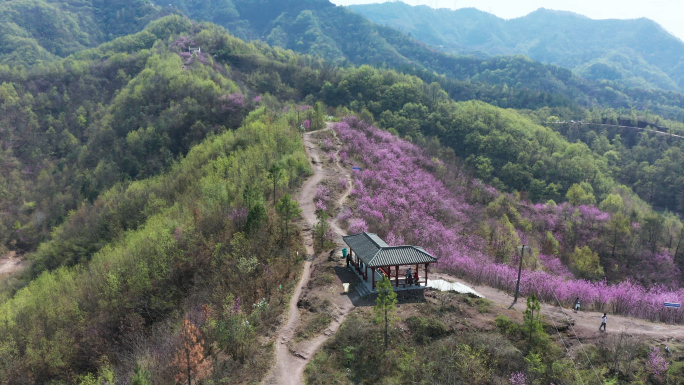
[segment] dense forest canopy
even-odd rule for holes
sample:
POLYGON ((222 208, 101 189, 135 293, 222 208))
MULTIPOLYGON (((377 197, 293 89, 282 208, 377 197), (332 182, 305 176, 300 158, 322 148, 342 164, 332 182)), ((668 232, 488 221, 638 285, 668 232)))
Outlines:
POLYGON ((0 63, 16 66, 27 65, 54 60, 59 57, 64 57, 84 49, 94 47, 116 37, 138 32, 150 21, 162 15, 161 8, 155 6, 148 0, 134 0, 130 1, 116 0, 107 1, 99 0, 7 0, 0 3, 0 58, 0 63))

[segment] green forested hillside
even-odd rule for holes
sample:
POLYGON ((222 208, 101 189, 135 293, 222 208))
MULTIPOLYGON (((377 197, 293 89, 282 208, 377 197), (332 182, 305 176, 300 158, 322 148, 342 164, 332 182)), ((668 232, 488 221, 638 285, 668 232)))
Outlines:
POLYGON ((471 8, 455 10, 435 9, 424 6, 411 6, 402 2, 391 2, 379 4, 355 5, 348 7, 376 23, 393 27, 443 51, 464 54, 487 55, 509 55, 522 54, 539 61, 573 69, 585 78, 610 80, 629 87, 655 88, 682 91, 684 87, 684 74, 682 67, 681 57, 684 52, 684 43, 654 22, 644 18, 636 20, 594 20, 572 13, 540 9, 524 17, 508 20, 471 8))
MULTIPOLYGON (((216 367, 232 368, 212 372, 217 378, 259 379, 268 366, 272 350, 255 338, 272 333, 279 315, 303 247, 295 230, 283 231, 292 223, 284 221, 271 202, 291 199, 288 194, 310 171, 298 131, 302 119, 310 119, 313 127, 320 127, 320 109, 283 111, 281 99, 300 98, 297 90, 285 85, 262 98, 255 98, 258 80, 227 63, 214 62, 211 56, 187 55, 183 45, 194 43, 261 62, 250 71, 278 74, 269 67, 285 70, 288 59, 305 60, 290 53, 247 44, 210 25, 193 25, 189 20, 173 16, 152 23, 146 30, 25 73, 5 74, 16 82, 3 84, 3 108, 13 108, 3 131, 3 147, 2 224, 16 224, 2 233, 10 248, 31 248, 43 241, 37 252, 27 257, 33 263, 19 283, 10 287, 4 282, 0 312, 0 383, 83 383, 124 381, 144 375, 166 383, 176 381, 179 344, 183 342, 183 331, 172 325, 184 319, 188 331, 199 327, 217 348, 211 352, 216 367), (145 371, 132 373, 138 363, 145 371)), ((297 67, 292 79, 306 75, 306 69, 297 67)))
MULTIPOLYGON (((104 376, 114 366, 121 370, 132 370, 136 363, 143 363, 157 381, 172 382, 178 370, 173 364, 179 335, 163 323, 170 318, 184 317, 201 326, 228 359, 243 362, 246 354, 254 358, 270 354, 268 349, 255 350, 254 333, 268 334, 280 309, 278 285, 288 283, 294 275, 295 251, 302 247, 297 238, 281 238, 283 222, 278 220, 262 194, 269 190, 268 169, 274 164, 280 164, 285 185, 295 185, 309 170, 298 135, 284 119, 271 123, 261 109, 236 132, 230 131, 204 141, 165 174, 108 191, 92 205, 85 205, 72 214, 67 224, 59 228, 39 255, 55 258, 71 258, 72 247, 80 244, 97 250, 89 262, 43 274, 0 306, 2 317, 0 344, 0 383, 14 384, 31 374, 28 383, 46 383, 57 378, 73 384, 80 375, 90 372, 104 376), (230 340, 232 334, 225 329, 236 319, 223 317, 222 309, 244 303, 250 307, 263 300, 263 304, 252 312, 232 316, 243 317, 254 325, 237 341, 230 340), (247 344, 239 349, 236 343, 247 344)), ((47 261, 39 259, 35 262, 41 266, 47 261)), ((258 370, 247 376, 259 376, 258 370)))
POLYGON ((116 37, 138 32, 150 21, 162 15, 161 8, 155 6, 148 0, 134 0, 130 1, 116 0, 107 1, 97 0, 5 0, 0 3, 0 63, 11 65, 29 65, 69 55, 84 49, 97 46, 116 37))

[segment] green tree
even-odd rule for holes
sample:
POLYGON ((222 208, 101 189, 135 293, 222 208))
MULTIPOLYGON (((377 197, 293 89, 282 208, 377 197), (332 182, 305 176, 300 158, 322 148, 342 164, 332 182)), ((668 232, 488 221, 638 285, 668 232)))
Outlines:
POLYGON ((558 240, 556 240, 551 231, 547 231, 545 239, 541 246, 541 252, 546 255, 559 255, 559 244, 558 240))
POLYGON ((630 229, 630 223, 629 219, 625 215, 620 212, 616 212, 611 218, 607 225, 610 234, 611 250, 611 258, 615 257, 615 251, 617 247, 618 242, 625 236, 629 235, 630 229))
POLYGON ((130 383, 132 385, 152 385, 151 378, 149 371, 143 369, 138 366, 136 366, 135 371, 130 383))
POLYGON ((508 262, 520 244, 520 239, 517 234, 513 225, 510 221, 507 215, 504 214, 499 221, 498 221, 493 225, 489 235, 489 240, 491 251, 499 262, 508 262))
POLYGON ((263 201, 263 197, 260 188, 250 184, 245 187, 243 191, 243 202, 248 211, 252 209, 255 204, 263 201))
POLYGON ((283 222, 284 226, 285 237, 288 238, 289 236, 289 222, 293 219, 300 215, 302 211, 299 207, 299 203, 291 198, 290 194, 285 194, 278 202, 276 205, 276 211, 281 218, 283 222))
POLYGON ((80 377, 79 385, 114 385, 116 382, 114 372, 108 364, 103 367, 99 369, 97 377, 91 373, 80 377))
POLYGON ((320 210, 316 212, 316 214, 318 220, 316 224, 313 226, 312 230, 314 238, 314 243, 318 246, 319 250, 323 250, 329 242, 330 234, 330 225, 328 221, 329 216, 324 210, 320 210))
POLYGON ((538 347, 541 347, 548 342, 547 336, 543 329, 542 321, 541 308, 540 302, 538 300, 536 294, 533 294, 527 298, 526 309, 523 314, 523 319, 524 321, 522 329, 523 333, 527 337, 530 350, 531 351, 538 347))
POLYGON ((567 192, 566 197, 569 203, 573 205, 584 205, 595 204, 596 202, 593 192, 589 192, 584 189, 580 184, 574 183, 567 192))
POLYGON ((604 270, 600 264, 600 260, 598 254, 592 251, 588 246, 581 247, 583 248, 576 247, 570 258, 571 265, 580 276, 584 278, 595 279, 602 277, 604 274, 604 270))
POLYGON ((246 220, 245 228, 248 233, 252 233, 260 228, 266 222, 268 218, 268 214, 262 202, 257 202, 249 211, 246 220))
POLYGON ((273 164, 269 169, 268 174, 270 180, 271 178, 271 180, 273 184, 273 204, 275 207, 276 203, 276 190, 277 184, 282 177, 282 168, 281 166, 277 164, 273 164))
POLYGON ((384 323, 384 336, 385 348, 388 349, 389 335, 389 327, 393 325, 396 319, 396 313, 397 295, 394 291, 391 282, 387 276, 383 276, 383 278, 378 282, 377 287, 378 296, 376 300, 376 304, 374 310, 375 319, 376 323, 384 323))
POLYGON ((604 211, 612 213, 616 213, 620 211, 624 208, 623 200, 621 196, 617 194, 610 194, 600 203, 599 208, 604 211))

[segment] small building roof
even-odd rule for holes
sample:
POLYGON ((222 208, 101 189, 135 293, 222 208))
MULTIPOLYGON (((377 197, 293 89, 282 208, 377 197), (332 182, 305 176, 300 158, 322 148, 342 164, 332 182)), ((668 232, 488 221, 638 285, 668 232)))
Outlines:
POLYGON ((426 263, 433 263, 439 260, 420 247, 407 245, 399 246, 390 246, 374 233, 361 232, 361 233, 342 237, 344 242, 351 248, 364 263, 370 267, 419 264, 426 263))

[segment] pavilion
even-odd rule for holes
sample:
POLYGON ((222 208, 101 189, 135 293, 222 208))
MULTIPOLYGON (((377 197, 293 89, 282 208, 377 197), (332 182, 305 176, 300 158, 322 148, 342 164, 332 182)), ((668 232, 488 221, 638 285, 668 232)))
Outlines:
POLYGON ((344 236, 343 241, 351 248, 346 260, 354 268, 362 279, 367 282, 370 268, 372 287, 373 291, 376 286, 375 277, 376 271, 392 280, 395 287, 426 286, 428 282, 428 273, 429 265, 439 260, 430 254, 421 247, 405 245, 401 246, 390 246, 374 233, 363 232, 355 235, 344 236), (406 275, 406 271, 415 266, 415 270, 411 272, 411 279, 406 275), (424 268, 424 275, 419 275, 419 268, 422 264, 424 268), (406 268, 400 275, 400 267, 406 268))

